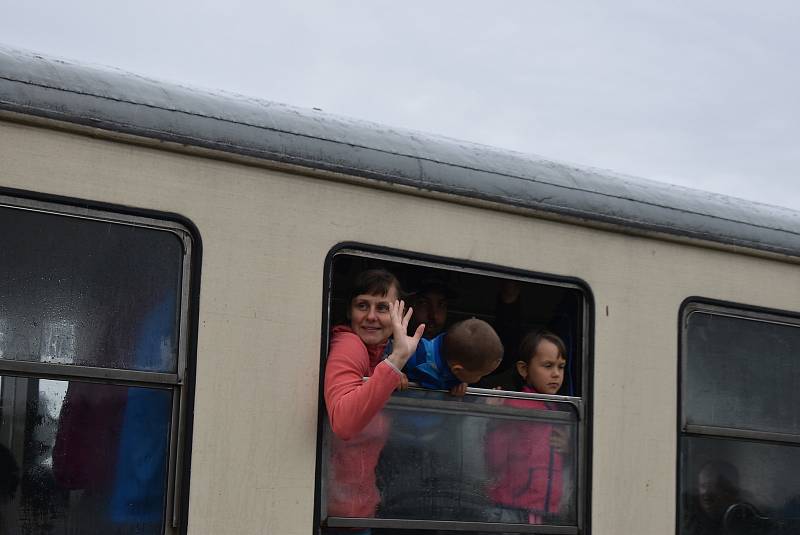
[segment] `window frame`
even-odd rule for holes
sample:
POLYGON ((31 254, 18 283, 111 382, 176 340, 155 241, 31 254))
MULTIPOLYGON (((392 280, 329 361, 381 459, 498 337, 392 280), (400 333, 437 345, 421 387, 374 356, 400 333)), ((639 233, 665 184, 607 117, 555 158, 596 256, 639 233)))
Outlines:
POLYGON ((687 335, 689 318, 694 313, 703 313, 730 318, 762 322, 800 328, 800 315, 790 312, 699 298, 689 298, 681 306, 679 336, 679 365, 678 382, 679 418, 678 423, 680 435, 686 434, 728 438, 763 440, 793 444, 800 444, 800 434, 782 433, 692 424, 687 424, 685 411, 686 387, 684 378, 688 376, 688 344, 687 335))
POLYGON ((150 387, 169 390, 172 394, 166 476, 166 488, 163 527, 163 534, 185 533, 188 526, 188 496, 191 455, 191 435, 194 398, 194 363, 196 356, 196 342, 201 252, 202 248, 198 230, 189 220, 177 215, 102 203, 92 203, 76 199, 52 196, 42 196, 0 189, 0 208, 5 208, 132 227, 145 228, 174 235, 181 244, 181 275, 178 311, 176 373, 146 371, 117 368, 29 361, 16 361, 0 359, 0 376, 36 379, 74 381, 132 387, 150 387))
MULTIPOLYGON (((578 472, 576 476, 576 526, 546 525, 514 525, 519 533, 536 533, 560 535, 587 534, 591 532, 592 413, 595 300, 589 284, 577 277, 562 276, 507 267, 488 263, 458 259, 356 242, 341 242, 330 249, 324 262, 323 281, 321 334, 315 484, 314 517, 313 529, 316 535, 322 524, 325 504, 323 475, 324 471, 323 439, 327 416, 324 399, 324 374, 330 338, 332 310, 333 264, 336 257, 345 255, 442 270, 457 271, 474 275, 567 288, 580 291, 582 298, 581 322, 582 328, 578 349, 581 369, 581 397, 552 396, 575 406, 578 419, 578 472)), ((335 519, 329 527, 376 528, 411 528, 432 530, 481 531, 508 531, 508 525, 502 524, 448 521, 385 519, 335 519)), ((490 390, 469 387, 467 392, 474 395, 497 396, 490 390)))
POLYGON ((800 433, 781 433, 695 424, 687 424, 686 412, 684 403, 687 398, 685 377, 688 377, 688 322, 693 313, 702 313, 737 319, 775 324, 800 328, 800 313, 696 296, 685 298, 680 307, 678 317, 678 355, 676 444, 675 533, 680 535, 681 531, 682 495, 688 484, 683 480, 682 460, 683 454, 682 439, 688 437, 729 439, 742 441, 788 445, 800 445, 800 433))

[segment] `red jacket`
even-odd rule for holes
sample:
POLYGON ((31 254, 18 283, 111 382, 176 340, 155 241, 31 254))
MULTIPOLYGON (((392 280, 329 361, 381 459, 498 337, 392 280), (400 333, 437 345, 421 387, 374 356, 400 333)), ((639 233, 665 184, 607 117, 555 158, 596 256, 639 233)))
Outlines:
MULTIPOLYGON (((506 421, 496 425, 487 435, 486 455, 489 469, 494 479, 488 490, 488 495, 496 504, 523 509, 537 514, 558 512, 563 489, 563 455, 551 448, 550 439, 554 425, 540 422, 506 421)), ((549 409, 546 402, 537 400, 506 399, 506 405, 514 407, 530 409, 549 409)), ((532 388, 525 386, 523 392, 536 393, 532 388)))
POLYGON ((327 491, 327 507, 329 516, 348 517, 369 517, 374 515, 380 496, 375 484, 375 467, 389 431, 388 420, 380 411, 400 382, 401 374, 388 363, 382 363, 385 343, 368 347, 349 327, 337 326, 333 330, 325 373, 324 394, 330 424, 334 434, 330 449, 327 491), (366 383, 362 377, 370 377, 366 383))

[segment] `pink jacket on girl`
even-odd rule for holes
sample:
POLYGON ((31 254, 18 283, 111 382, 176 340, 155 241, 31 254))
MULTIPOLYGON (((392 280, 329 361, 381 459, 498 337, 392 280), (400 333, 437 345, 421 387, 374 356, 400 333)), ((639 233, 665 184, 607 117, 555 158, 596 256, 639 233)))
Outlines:
MULTIPOLYGON (((562 496, 563 486, 563 455, 550 445, 554 424, 539 422, 528 422, 516 420, 501 422, 488 432, 486 440, 486 455, 489 472, 494 478, 488 489, 488 496, 498 505, 528 510, 532 517, 550 513, 557 513, 562 496)), ((549 410, 547 402, 538 400, 506 399, 506 406, 529 409, 549 410)), ((522 392, 536 393, 534 389, 526 385, 522 392)))

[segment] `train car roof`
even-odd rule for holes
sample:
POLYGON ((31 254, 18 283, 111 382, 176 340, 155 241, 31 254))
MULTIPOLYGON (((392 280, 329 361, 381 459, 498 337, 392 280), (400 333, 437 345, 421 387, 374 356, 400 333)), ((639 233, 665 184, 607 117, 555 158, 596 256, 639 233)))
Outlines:
POLYGON ((413 131, 404 130, 236 95, 198 90, 156 81, 114 69, 88 66, 0 46, 0 110, 46 118, 274 161, 481 200, 643 232, 652 232, 731 245, 800 258, 800 212, 686 188, 413 131))

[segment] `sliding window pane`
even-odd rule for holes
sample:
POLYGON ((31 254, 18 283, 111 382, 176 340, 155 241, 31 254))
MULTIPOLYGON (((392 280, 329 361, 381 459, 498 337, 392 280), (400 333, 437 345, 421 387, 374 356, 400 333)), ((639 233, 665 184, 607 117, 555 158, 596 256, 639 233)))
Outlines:
POLYGON ((797 476, 800 471, 800 445, 764 443, 732 439, 693 437, 682 437, 681 442, 681 473, 680 534, 691 535, 718 533, 767 534, 800 533, 800 480, 797 476))
POLYGON ((166 231, 5 207, 0 208, 0 252, 0 359, 91 366, 172 373, 177 371, 178 312, 183 258, 183 245, 176 235, 166 231))
POLYGON ((577 415, 570 404, 564 403, 496 398, 469 395, 460 400, 438 391, 415 391, 396 394, 360 435, 348 441, 341 441, 326 428, 326 446, 328 454, 326 490, 327 516, 332 517, 373 517, 385 519, 483 522, 515 524, 537 524, 576 525, 577 415))
POLYGON ((2 376, 2 419, 0 423, 0 465, 5 493, 0 500, 7 532, 36 535, 71 533, 92 534, 145 535, 162 533, 165 517, 167 465, 173 394, 170 390, 2 376))
POLYGON ((800 435, 800 327, 754 320, 736 318, 701 312, 690 313, 687 321, 684 390, 684 415, 688 424, 693 424, 800 435))

